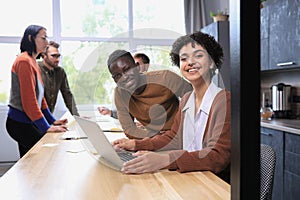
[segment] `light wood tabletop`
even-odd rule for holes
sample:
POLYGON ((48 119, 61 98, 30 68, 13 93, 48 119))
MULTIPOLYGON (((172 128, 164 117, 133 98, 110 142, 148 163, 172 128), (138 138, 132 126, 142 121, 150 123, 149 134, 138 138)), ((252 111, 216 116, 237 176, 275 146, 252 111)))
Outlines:
MULTIPOLYGON (((98 200, 103 199, 107 200, 148 199, 157 199, 161 200, 170 199, 178 200, 183 199, 230 199, 230 185, 225 182, 209 171, 181 173, 174 171, 164 170, 154 173, 149 173, 138 175, 126 175, 99 162, 94 154, 87 150, 83 140, 61 140, 63 133, 47 133, 42 139, 5 174, 0 179, 0 199, 45 200, 72 200, 98 200)), ((120 133, 110 133, 111 135, 120 133)))

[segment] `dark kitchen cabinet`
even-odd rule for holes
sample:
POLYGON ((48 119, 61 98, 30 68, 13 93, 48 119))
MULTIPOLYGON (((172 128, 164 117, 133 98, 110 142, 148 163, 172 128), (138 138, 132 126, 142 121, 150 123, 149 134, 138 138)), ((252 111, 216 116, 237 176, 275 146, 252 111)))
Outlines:
POLYGON ((261 70, 274 70, 283 69, 296 68, 300 67, 300 12, 297 10, 300 10, 300 1, 290 0, 269 0, 264 3, 264 8, 261 9, 261 70))
POLYGON ((260 35, 261 41, 261 54, 260 58, 261 64, 261 70, 268 70, 269 68, 269 23, 268 18, 269 20, 268 11, 269 9, 265 6, 261 11, 260 25, 261 27, 260 35))
POLYGON ((284 134, 282 131, 261 127, 261 143, 269 145, 275 150, 276 154, 276 165, 275 170, 274 181, 272 197, 273 200, 280 200, 284 199, 283 196, 283 179, 284 175, 283 172, 284 162, 283 164, 284 158, 284 134))
POLYGON ((224 60, 219 73, 218 72, 218 77, 217 84, 221 87, 225 86, 226 89, 230 90, 230 53, 229 32, 229 21, 219 21, 210 24, 202 28, 201 31, 203 32, 211 35, 219 42, 223 49, 224 55, 224 60))
POLYGON ((286 131, 285 136, 285 154, 284 175, 284 199, 299 199, 300 195, 300 166, 300 136, 295 134, 287 133, 286 131))
POLYGON ((276 163, 274 181, 273 189, 272 200, 282 199, 287 200, 299 199, 300 195, 300 159, 300 135, 282 131, 264 127, 261 127, 261 143, 269 145, 275 150, 276 154, 276 163))

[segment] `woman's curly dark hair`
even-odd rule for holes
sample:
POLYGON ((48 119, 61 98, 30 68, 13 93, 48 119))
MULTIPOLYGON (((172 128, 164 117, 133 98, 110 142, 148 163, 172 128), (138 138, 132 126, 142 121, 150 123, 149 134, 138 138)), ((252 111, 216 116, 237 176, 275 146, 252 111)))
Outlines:
POLYGON ((217 68, 220 69, 223 62, 223 50, 221 46, 214 38, 214 37, 208 34, 201 32, 194 32, 194 33, 179 37, 172 45, 172 49, 170 54, 171 60, 173 64, 179 67, 179 63, 180 61, 179 56, 179 52, 182 47, 190 43, 191 43, 194 47, 195 43, 201 45, 208 53, 213 60, 217 68))

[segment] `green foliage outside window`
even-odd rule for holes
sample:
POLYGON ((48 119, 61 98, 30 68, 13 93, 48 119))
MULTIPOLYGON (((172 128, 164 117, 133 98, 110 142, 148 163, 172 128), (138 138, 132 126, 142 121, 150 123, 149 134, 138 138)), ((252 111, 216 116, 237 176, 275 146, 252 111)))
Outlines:
MULTIPOLYGON (((67 74, 70 86, 76 100, 76 103, 80 105, 103 104, 111 104, 113 101, 113 90, 115 86, 107 67, 106 62, 110 53, 117 49, 124 49, 130 51, 128 42, 110 42, 112 41, 102 42, 88 41, 86 42, 81 42, 79 46, 71 53, 67 55, 63 55, 63 66, 67 74), (84 61, 82 65, 76 67, 76 58, 81 56, 84 61), (79 52, 84 52, 86 48, 94 48, 90 55, 83 55, 79 52), (89 60, 94 60, 96 56, 98 62, 89 64, 89 60)), ((123 28, 116 23, 111 23, 111 21, 116 21, 115 16, 113 11, 108 9, 102 10, 91 10, 87 13, 82 25, 84 31, 84 35, 93 36, 96 34, 99 27, 106 27, 112 36, 115 32, 120 33, 123 28)), ((170 68, 171 65, 169 55, 170 46, 164 47, 160 46, 140 45, 136 51, 144 52, 150 57, 152 69, 165 69, 170 68)), ((128 37, 129 33, 123 33, 114 37, 117 38, 128 37)), ((142 13, 139 14, 140 18, 141 19, 145 20, 150 17, 142 13)), ((63 48, 63 43, 61 47, 63 48)))

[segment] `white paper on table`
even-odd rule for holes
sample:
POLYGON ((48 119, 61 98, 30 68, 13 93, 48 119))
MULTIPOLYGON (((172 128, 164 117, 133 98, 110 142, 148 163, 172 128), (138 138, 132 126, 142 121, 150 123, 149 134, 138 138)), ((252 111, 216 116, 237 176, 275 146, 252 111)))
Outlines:
POLYGON ((127 138, 125 134, 122 132, 106 132, 104 133, 109 141, 110 142, 112 142, 118 139, 125 138, 127 138))

